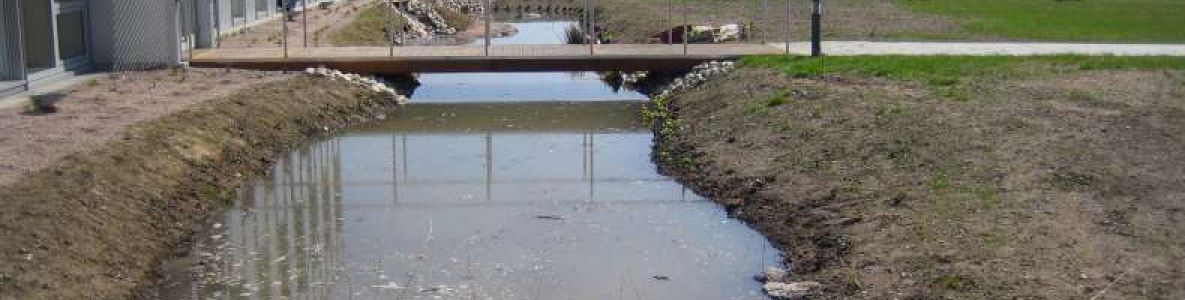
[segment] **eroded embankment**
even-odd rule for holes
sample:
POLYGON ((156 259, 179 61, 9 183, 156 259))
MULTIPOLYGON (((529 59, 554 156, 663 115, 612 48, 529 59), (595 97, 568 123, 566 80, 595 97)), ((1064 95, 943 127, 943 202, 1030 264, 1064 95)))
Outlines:
POLYGON ((71 155, 0 190, 0 299, 121 299, 150 297, 143 287, 151 284, 158 261, 174 255, 204 217, 223 206, 230 193, 250 175, 265 169, 281 152, 309 138, 387 110, 395 104, 387 97, 346 82, 300 76, 292 79, 258 85, 218 99, 207 101, 163 118, 133 126, 123 139, 109 142, 89 151, 71 155))
POLYGON ((655 158, 665 171, 728 207, 731 212, 768 237, 785 255, 795 281, 820 281, 825 285, 812 299, 1176 299, 1182 297, 1185 219, 1184 140, 1179 133, 1185 130, 1185 77, 1177 70, 1080 70, 1063 65, 1028 62, 1008 76, 975 75, 936 85, 848 74, 797 77, 761 67, 749 67, 657 101, 648 115, 657 117, 655 158))

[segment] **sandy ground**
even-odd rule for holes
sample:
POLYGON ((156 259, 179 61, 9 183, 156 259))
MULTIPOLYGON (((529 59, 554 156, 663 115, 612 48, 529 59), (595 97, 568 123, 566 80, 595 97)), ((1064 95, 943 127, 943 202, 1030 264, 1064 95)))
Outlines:
POLYGON ((252 71, 203 69, 114 73, 85 82, 50 95, 61 95, 55 104, 59 112, 47 114, 29 114, 23 106, 0 110, 0 146, 0 185, 7 185, 32 172, 45 167, 62 157, 76 152, 85 151, 105 142, 121 138, 130 126, 179 111, 193 104, 223 96, 240 89, 260 83, 284 79, 285 75, 252 71))

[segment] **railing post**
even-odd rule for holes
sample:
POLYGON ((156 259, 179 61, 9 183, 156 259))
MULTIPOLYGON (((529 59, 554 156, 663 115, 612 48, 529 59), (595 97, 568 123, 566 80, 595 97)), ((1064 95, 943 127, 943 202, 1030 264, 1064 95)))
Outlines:
POLYGON ((683 47, 683 54, 686 55, 688 54, 688 46, 690 34, 689 22, 688 17, 688 12, 689 8, 687 0, 681 0, 682 4, 683 25, 681 25, 683 38, 682 37, 683 47))
POLYGON ((485 32, 484 45, 484 56, 489 56, 491 47, 492 39, 491 34, 492 30, 491 30, 493 14, 493 0, 485 0, 483 11, 485 27, 484 32, 485 32))
POLYGON ((395 2, 386 1, 385 7, 386 5, 385 13, 382 14, 387 16, 383 21, 383 27, 386 27, 386 56, 395 57, 395 26, 391 26, 391 21, 395 20, 395 2))
POLYGON ((308 6, 308 0, 301 0, 301 6, 302 23, 303 45, 304 48, 308 48, 308 15, 307 15, 309 11, 308 6))
POLYGON ((791 47, 793 27, 793 0, 786 0, 786 24, 785 31, 785 54, 790 56, 791 52, 791 47))
POLYGON ((673 45, 673 31, 674 27, 673 18, 673 0, 667 0, 667 15, 668 23, 667 34, 667 38, 666 44, 673 45))
POLYGON ((770 21, 769 14, 769 0, 761 0, 762 2, 760 9, 761 10, 760 15, 761 21, 759 22, 761 27, 760 34, 760 44, 767 44, 767 36, 768 32, 767 25, 770 21))
POLYGON ((591 1, 589 13, 589 32, 591 38, 589 42, 589 52, 590 56, 595 54, 595 44, 599 42, 599 38, 597 34, 596 23, 596 5, 595 0, 589 0, 591 1))
POLYGON ((822 7, 821 0, 813 0, 813 6, 811 20, 811 56, 822 56, 821 37, 821 29, 822 7))
MULTIPOLYGON (((281 21, 282 23, 282 40, 284 56, 285 60, 289 57, 288 50, 288 19, 290 12, 286 8, 292 0, 285 0, 281 3, 283 3, 285 7, 281 21)), ((258 7, 254 10, 258 13, 258 7)))

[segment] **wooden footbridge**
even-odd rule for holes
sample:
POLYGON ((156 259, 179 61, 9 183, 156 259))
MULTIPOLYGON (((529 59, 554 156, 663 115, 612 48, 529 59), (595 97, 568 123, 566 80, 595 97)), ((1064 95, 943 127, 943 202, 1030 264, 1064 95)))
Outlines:
POLYGON ((689 45, 651 44, 605 44, 592 46, 584 45, 493 45, 488 48, 482 45, 462 46, 351 47, 273 48, 231 48, 194 50, 190 59, 191 66, 238 68, 265 70, 298 70, 321 66, 355 73, 374 74, 397 74, 431 72, 524 72, 547 71, 614 71, 673 70, 684 69, 704 61, 734 59, 746 55, 772 54, 783 53, 778 47, 759 44, 699 44, 689 45))

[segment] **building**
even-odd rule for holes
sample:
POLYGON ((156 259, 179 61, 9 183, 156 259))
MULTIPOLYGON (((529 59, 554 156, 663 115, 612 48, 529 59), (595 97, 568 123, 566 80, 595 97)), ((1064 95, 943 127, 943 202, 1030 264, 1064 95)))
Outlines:
MULTIPOLYGON (((138 70, 177 65, 183 61, 185 52, 191 47, 204 48, 217 46, 218 37, 282 15, 280 5, 284 0, 0 0, 0 97, 26 91, 39 84, 81 72, 113 70, 138 70)), ((300 10, 306 1, 310 6, 322 2, 334 2, 327 0, 292 0, 300 10)))

